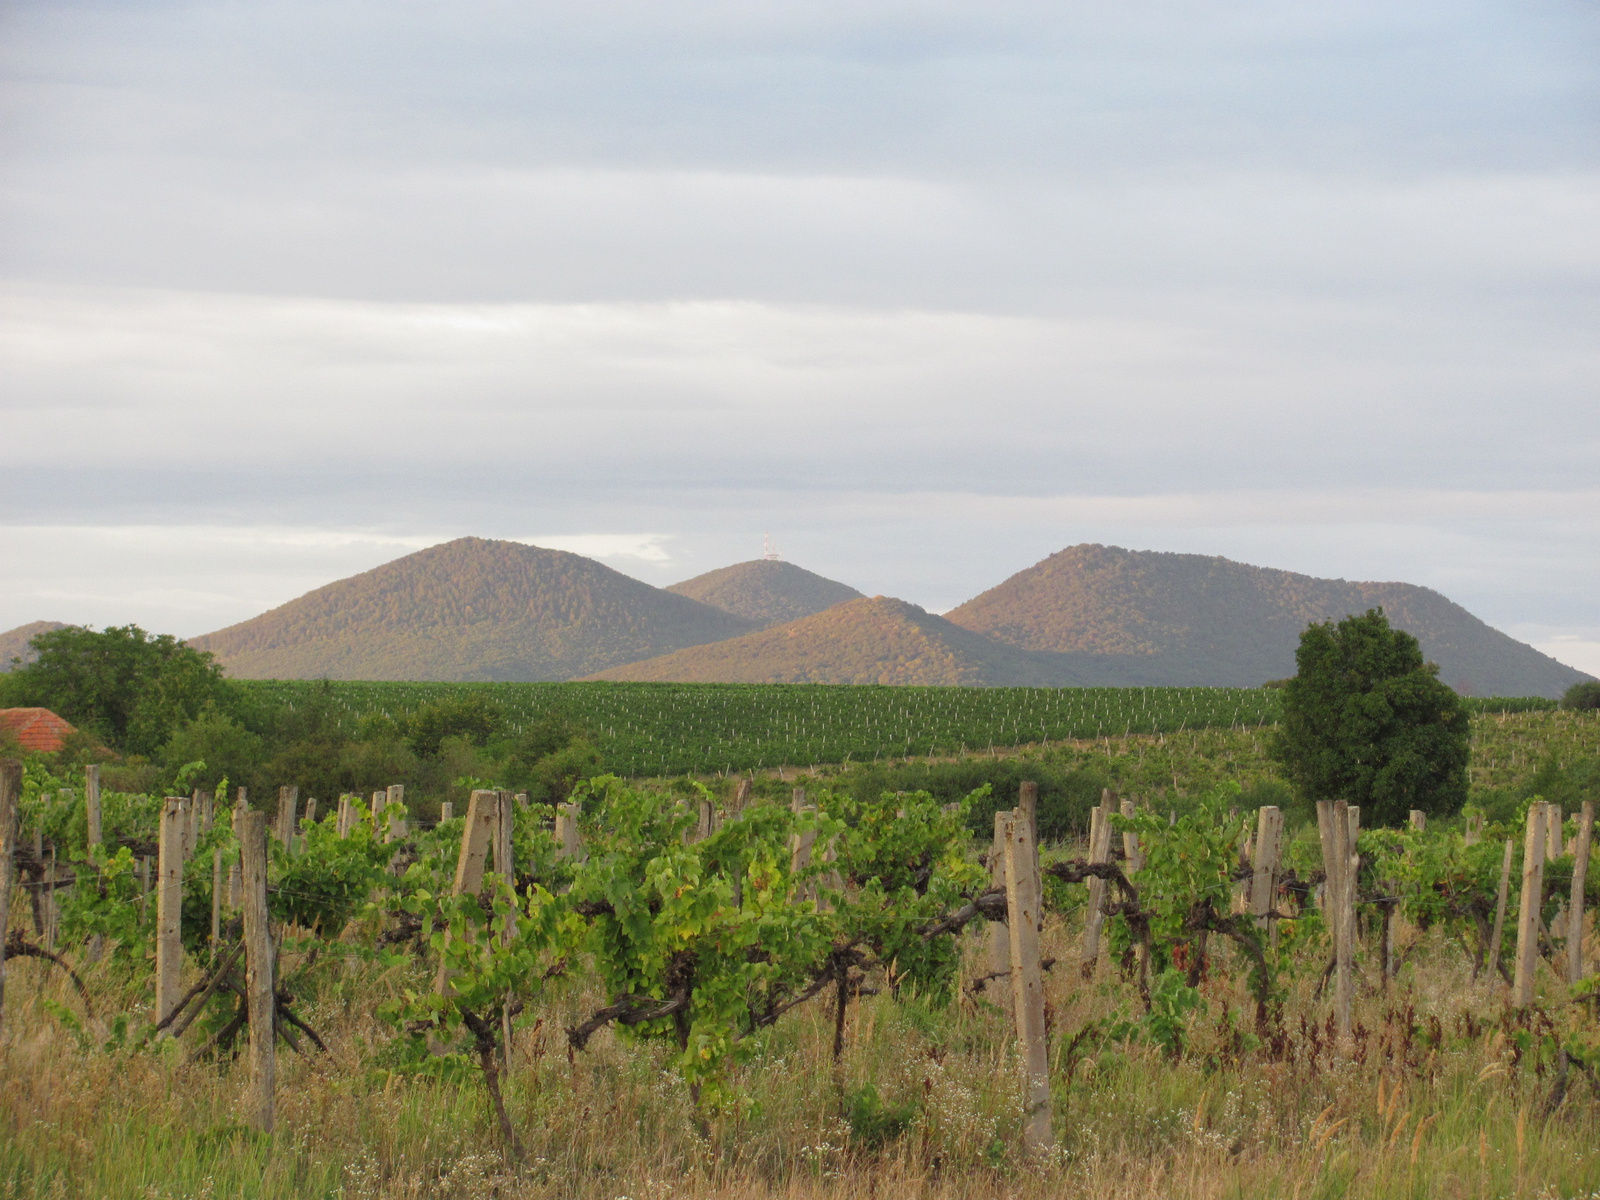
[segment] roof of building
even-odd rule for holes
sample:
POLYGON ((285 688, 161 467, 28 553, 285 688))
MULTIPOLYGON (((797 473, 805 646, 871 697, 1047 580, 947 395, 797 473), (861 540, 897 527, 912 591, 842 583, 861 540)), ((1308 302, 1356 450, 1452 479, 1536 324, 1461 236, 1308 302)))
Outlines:
POLYGON ((76 731, 75 727, 49 709, 38 707, 0 709, 0 724, 16 736, 25 750, 42 753, 51 753, 61 750, 67 737, 76 731))

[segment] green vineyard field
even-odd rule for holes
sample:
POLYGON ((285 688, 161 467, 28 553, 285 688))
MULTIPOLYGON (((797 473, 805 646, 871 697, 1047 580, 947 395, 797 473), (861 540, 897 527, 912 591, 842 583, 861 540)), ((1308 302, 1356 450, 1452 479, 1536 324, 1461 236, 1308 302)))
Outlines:
MULTIPOLYGON (((512 730, 556 713, 587 729, 609 770, 628 776, 704 774, 829 763, 864 762, 917 755, 956 755, 1044 742, 1271 725, 1279 718, 1279 693, 1272 689, 1160 687, 1138 688, 1002 688, 636 683, 478 683, 243 681, 252 696, 265 707, 295 706, 320 688, 330 687, 335 704, 357 718, 378 714, 400 717, 442 699, 474 693, 486 695, 502 709, 512 730)), ((1550 701, 1474 700, 1475 711, 1511 712, 1553 707, 1550 701)))

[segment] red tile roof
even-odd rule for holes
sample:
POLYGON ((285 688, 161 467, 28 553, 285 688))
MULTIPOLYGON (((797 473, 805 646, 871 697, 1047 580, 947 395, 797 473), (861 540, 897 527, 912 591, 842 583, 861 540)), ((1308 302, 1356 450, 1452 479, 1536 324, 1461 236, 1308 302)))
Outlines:
POLYGON ((49 709, 38 707, 0 709, 0 725, 10 730, 21 743, 24 749, 33 752, 52 753, 60 750, 67 735, 76 732, 75 728, 49 709))

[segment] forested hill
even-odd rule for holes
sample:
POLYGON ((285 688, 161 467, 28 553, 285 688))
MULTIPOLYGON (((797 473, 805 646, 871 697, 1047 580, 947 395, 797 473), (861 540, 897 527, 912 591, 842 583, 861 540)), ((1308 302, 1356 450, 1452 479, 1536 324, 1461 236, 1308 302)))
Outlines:
POLYGON ((1418 637, 1426 658, 1439 664, 1443 680, 1467 694, 1557 697, 1585 675, 1496 630, 1434 590, 1410 584, 1329 580, 1199 555, 1135 551, 1087 543, 1062 550, 946 614, 950 622, 1024 650, 1068 655, 1085 670, 1098 662, 1104 682, 1250 686, 1295 673, 1294 651, 1304 626, 1382 606, 1394 624, 1418 637))
POLYGON ((35 621, 8 631, 0 632, 0 673, 12 670, 12 659, 19 658, 25 663, 32 661, 35 653, 29 644, 32 638, 46 632, 65 627, 64 623, 52 621, 35 621))
POLYGON ((754 624, 727 611, 650 586, 580 555, 505 541, 464 538, 414 553, 361 574, 325 586, 248 621, 192 640, 194 647, 213 652, 232 675, 244 677, 424 680, 561 680, 700 643, 745 634, 754 624))
POLYGON ((715 570, 671 586, 666 590, 728 611, 766 627, 802 618, 862 596, 856 589, 783 561, 758 559, 715 570))
POLYGON ((1045 656, 1032 654, 974 634, 905 601, 883 597, 862 597, 790 623, 716 643, 680 650, 664 656, 602 671, 591 678, 603 680, 753 683, 785 682, 800 683, 931 685, 1048 685, 1068 682, 1045 656))

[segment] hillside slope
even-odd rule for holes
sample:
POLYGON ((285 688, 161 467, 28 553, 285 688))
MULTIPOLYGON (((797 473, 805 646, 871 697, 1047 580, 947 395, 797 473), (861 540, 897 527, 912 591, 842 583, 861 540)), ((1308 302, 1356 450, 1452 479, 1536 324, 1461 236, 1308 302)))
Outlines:
POLYGON ((52 621, 35 621, 0 634, 0 673, 12 670, 14 658, 20 658, 24 664, 32 661, 35 656, 29 644, 32 638, 42 633, 66 627, 65 623, 52 621))
POLYGON ((1131 551, 1099 545, 1079 545, 1060 551, 946 614, 951 622, 1021 649, 1064 655, 1100 682, 1251 686, 1295 673, 1294 652, 1304 626, 1383 606, 1393 623, 1418 637, 1426 658, 1439 664, 1443 680, 1469 694, 1556 697, 1585 675, 1494 629, 1436 591, 1410 584, 1329 580, 1199 555, 1131 551))
POLYGON ((862 597, 780 626, 598 672, 593 680, 758 683, 900 684, 942 686, 1046 685, 1073 682, 1054 666, 1053 656, 1031 654, 972 633, 905 601, 883 597, 862 597))
POLYGON ((666 590, 738 615, 764 628, 802 618, 862 596, 856 589, 783 561, 758 559, 715 570, 670 586, 666 590))
POLYGON ((618 664, 749 631, 753 624, 727 612, 653 587, 576 554, 503 541, 466 538, 435 546, 321 588, 248 621, 190 640, 197 648, 214 652, 231 675, 253 678, 311 678, 417 680, 563 680, 618 664))

